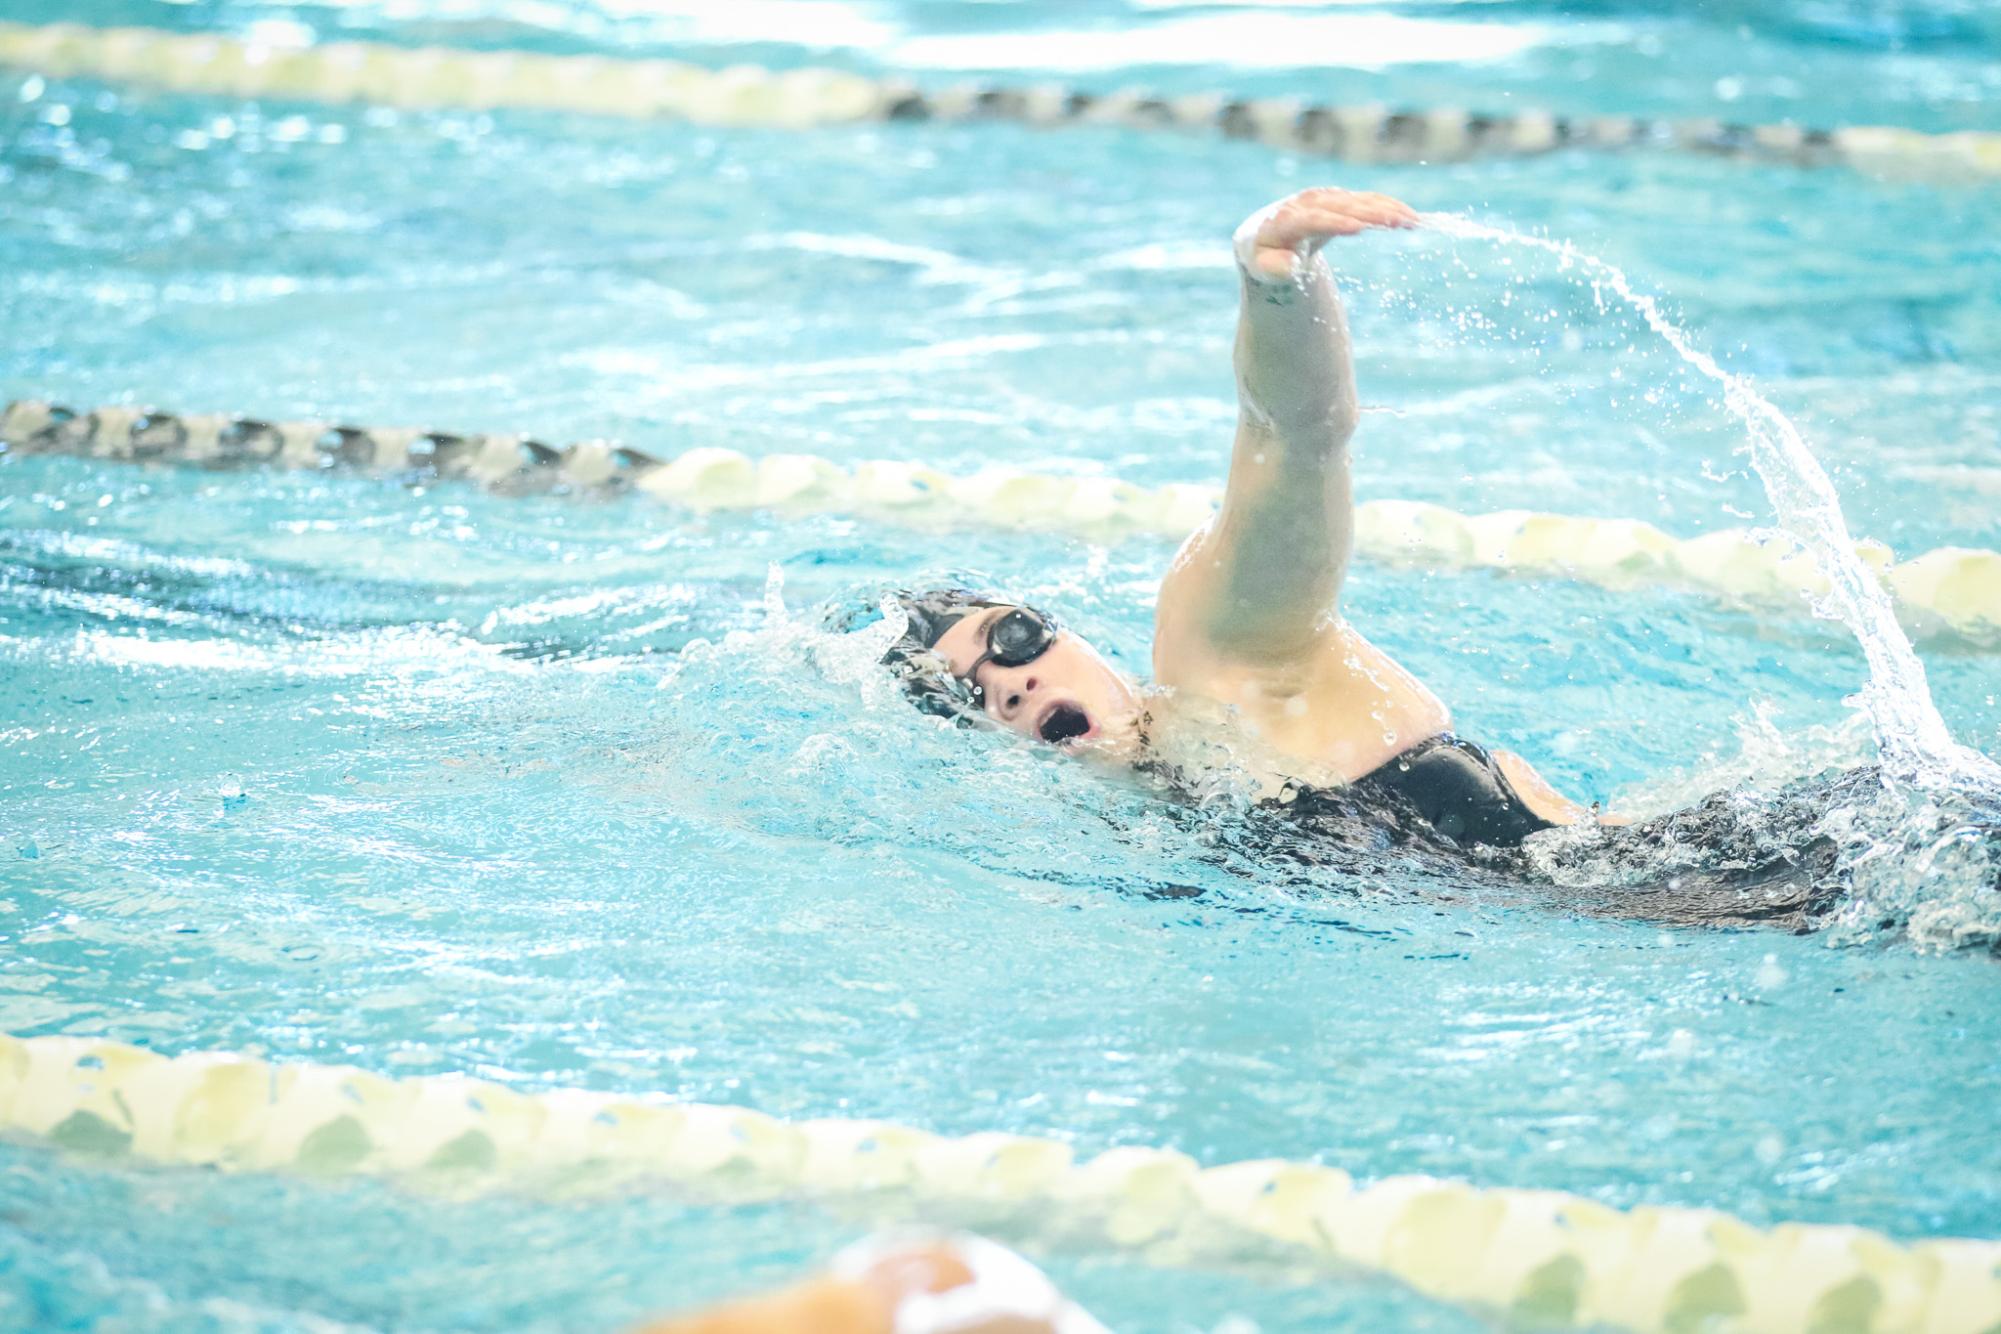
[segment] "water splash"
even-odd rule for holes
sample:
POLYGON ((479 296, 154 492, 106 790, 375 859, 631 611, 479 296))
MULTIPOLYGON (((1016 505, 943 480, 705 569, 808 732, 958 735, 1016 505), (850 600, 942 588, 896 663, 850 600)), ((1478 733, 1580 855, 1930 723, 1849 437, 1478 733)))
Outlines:
POLYGON ((1924 667, 1896 619, 1889 594, 1858 556, 1832 481, 1795 424, 1741 376, 1725 370, 1661 311, 1655 299, 1635 290, 1623 270, 1564 241, 1516 232, 1452 214, 1425 214, 1424 226, 1444 235, 1540 250, 1558 258, 1561 270, 1580 269, 1601 301, 1608 290, 1630 308, 1693 369, 1721 387, 1724 407, 1743 423, 1751 461, 1783 527, 1805 547, 1829 582, 1829 593, 1815 611, 1848 626, 1864 653, 1869 675, 1859 697, 1871 722, 1886 775, 1925 788, 2001 790, 2001 765, 1953 739, 1931 696, 1924 667))

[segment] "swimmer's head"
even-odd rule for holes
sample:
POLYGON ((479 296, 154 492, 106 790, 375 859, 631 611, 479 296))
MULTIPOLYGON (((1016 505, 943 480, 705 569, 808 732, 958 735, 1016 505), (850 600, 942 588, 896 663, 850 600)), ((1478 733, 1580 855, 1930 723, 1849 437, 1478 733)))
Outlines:
POLYGON ((955 587, 890 595, 908 618, 906 631, 884 656, 920 709, 957 718, 981 718, 1034 739, 1072 747, 1098 742, 1116 746, 1131 740, 1141 705, 1136 687, 1089 644, 1047 614, 999 595, 955 587))

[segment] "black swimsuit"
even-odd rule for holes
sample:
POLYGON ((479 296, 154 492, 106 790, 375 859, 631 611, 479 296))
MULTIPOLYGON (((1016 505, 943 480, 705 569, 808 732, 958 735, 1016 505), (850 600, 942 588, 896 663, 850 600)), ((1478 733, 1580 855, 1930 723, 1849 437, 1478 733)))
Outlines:
MULTIPOLYGON (((1835 837, 1820 826, 1830 810, 1866 811, 1880 797, 1884 781, 1874 765, 1821 774, 1770 792, 1718 792, 1683 810, 1615 827, 1586 822, 1534 851, 1522 846, 1529 835, 1557 827, 1531 810, 1487 749, 1449 733, 1428 739, 1352 783, 1330 787, 1290 784, 1280 797, 1255 803, 1239 828, 1225 827, 1213 841, 1218 863, 1255 878, 1292 866, 1288 883, 1339 894, 1392 893, 1409 884, 1444 901, 1471 892, 1496 902, 1520 900, 1597 917, 1683 926, 1815 931, 1850 901, 1851 879, 1835 837), (1385 877, 1392 866, 1417 873, 1385 877)), ((2001 850, 2001 809, 1990 802, 1981 808, 1947 811, 1940 833, 1971 834, 2001 850)), ((2001 855, 1992 869, 1995 892, 2001 893, 2001 855)), ((1188 897, 1201 892, 1177 885, 1167 897, 1188 897)), ((1898 914, 1887 913, 1877 929, 1893 928, 1898 914)), ((1985 940, 1988 948, 2001 955, 2001 941, 1985 940)))
POLYGON ((1479 745, 1446 732, 1422 742, 1351 784, 1350 791, 1362 798, 1383 796, 1406 803, 1441 836, 1458 843, 1515 848, 1530 834, 1556 826, 1529 808, 1492 755, 1479 745))
POLYGON ((1626 826, 1590 826, 1581 847, 1554 846, 1537 862, 1520 846, 1529 835, 1556 826, 1531 811, 1487 749, 1448 733, 1428 739, 1351 784, 1336 788, 1298 787, 1266 807, 1277 822, 1263 824, 1262 854, 1323 869, 1340 867, 1368 881, 1386 857, 1417 858, 1470 889, 1480 884, 1529 890, 1538 899, 1594 916, 1682 925, 1774 926, 1795 931, 1812 930, 1846 898, 1835 842, 1814 829, 1819 816, 1832 806, 1852 804, 1879 783, 1870 767, 1800 783, 1752 804, 1733 793, 1718 794, 1684 811, 1626 826))

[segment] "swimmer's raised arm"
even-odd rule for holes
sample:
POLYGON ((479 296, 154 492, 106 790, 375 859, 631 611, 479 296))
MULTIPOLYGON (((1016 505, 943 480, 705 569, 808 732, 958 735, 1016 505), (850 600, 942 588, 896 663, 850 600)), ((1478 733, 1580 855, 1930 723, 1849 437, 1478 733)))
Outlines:
POLYGON ((1375 228, 1416 226, 1417 216, 1405 205, 1384 195, 1320 188, 1303 191, 1252 214, 1232 238, 1243 290, 1235 357, 1242 425, 1276 434, 1282 441, 1312 448, 1340 448, 1354 429, 1357 412, 1346 318, 1322 250, 1327 241, 1375 228))
POLYGON ((1321 248, 1327 241, 1372 229, 1415 226, 1415 212, 1387 196, 1330 189, 1302 191, 1249 217, 1234 236, 1243 296, 1234 357, 1241 410, 1223 504, 1214 520, 1188 540, 1162 588, 1155 666, 1170 673, 1177 640, 1199 637, 1205 649, 1271 662, 1308 653, 1335 607, 1352 544, 1353 506, 1347 447, 1358 413, 1345 314, 1321 248))

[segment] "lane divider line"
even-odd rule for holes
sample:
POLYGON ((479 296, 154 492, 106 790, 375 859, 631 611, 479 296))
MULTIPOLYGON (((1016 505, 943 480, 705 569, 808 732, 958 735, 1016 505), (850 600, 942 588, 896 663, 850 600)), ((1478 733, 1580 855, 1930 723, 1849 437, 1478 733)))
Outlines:
POLYGON ((1902 1243, 1865 1228, 1814 1223, 1757 1227, 1718 1211, 1657 1205, 1622 1211, 1564 1192, 1487 1187, 1412 1175, 1359 1183, 1339 1168, 1275 1159, 1205 1167, 1179 1152, 1124 1146, 1081 1161, 1070 1146, 1048 1138, 992 1133, 950 1138, 890 1122, 843 1119, 783 1121, 746 1108, 568 1089, 529 1093, 458 1075, 387 1077, 344 1066, 271 1062, 217 1051, 168 1056, 115 1041, 68 1036, 0 1037, 0 1129, 90 1155, 234 1171, 416 1179, 469 1193, 539 1182, 574 1190, 657 1181, 737 1199, 868 1196, 923 1207, 1005 1206, 1027 1216, 1083 1216, 1121 1248, 1166 1255, 1216 1236, 1256 1236, 1343 1269, 1387 1273, 1422 1293, 1519 1321, 1642 1331, 1701 1329, 1787 1334, 1824 1330, 1975 1334, 2001 1324, 2001 1241, 1941 1239, 1902 1243))
MULTIPOLYGON (((1179 540, 1210 518, 1221 496, 1217 485, 1169 483, 1151 488, 1104 476, 1057 476, 993 467, 958 477, 906 460, 872 460, 849 465, 802 453, 753 458, 733 450, 701 446, 667 458, 598 440, 557 447, 518 435, 486 435, 173 413, 115 405, 86 412, 24 399, 0 412, 0 446, 9 450, 219 468, 348 469, 395 476, 461 479, 502 493, 553 489, 630 489, 694 511, 768 510, 787 515, 845 512, 919 526, 976 523, 1065 533, 1092 541, 1140 534, 1179 540)), ((1378 499, 1357 506, 1356 546, 1364 557, 1390 565, 1482 569, 1576 580, 1618 589, 1659 586, 1693 589, 1744 602, 1795 603, 1824 594, 1828 585, 1815 559, 1793 538, 1777 531, 1734 528, 1681 539, 1643 521, 1509 510, 1470 515, 1425 502, 1378 499)), ((1903 624, 1918 636, 1950 635, 1975 646, 2001 646, 2001 551, 1947 546, 1901 561, 1881 542, 1863 542, 1857 552, 1892 592, 1903 624)))
POLYGON ((1357 162, 1440 162, 1539 154, 1569 148, 1616 150, 1658 148, 1805 166, 1843 165, 1879 174, 1950 180, 2001 176, 2001 134, 1973 131, 1932 134, 1884 125, 1816 129, 1787 124, 1748 125, 1711 119, 1665 120, 1615 116, 1571 117, 1536 111, 1491 115, 1450 108, 1410 109, 1198 94, 1164 98, 1134 89, 1099 94, 1061 86, 972 85, 926 90, 908 81, 816 68, 775 71, 745 64, 717 70, 673 60, 544 55, 340 41, 304 47, 206 34, 176 34, 153 29, 0 23, 0 65, 52 77, 86 77, 188 93, 437 109, 532 109, 725 125, 797 128, 843 123, 1005 121, 1036 126, 1107 125, 1139 130, 1206 131, 1293 151, 1357 162))

